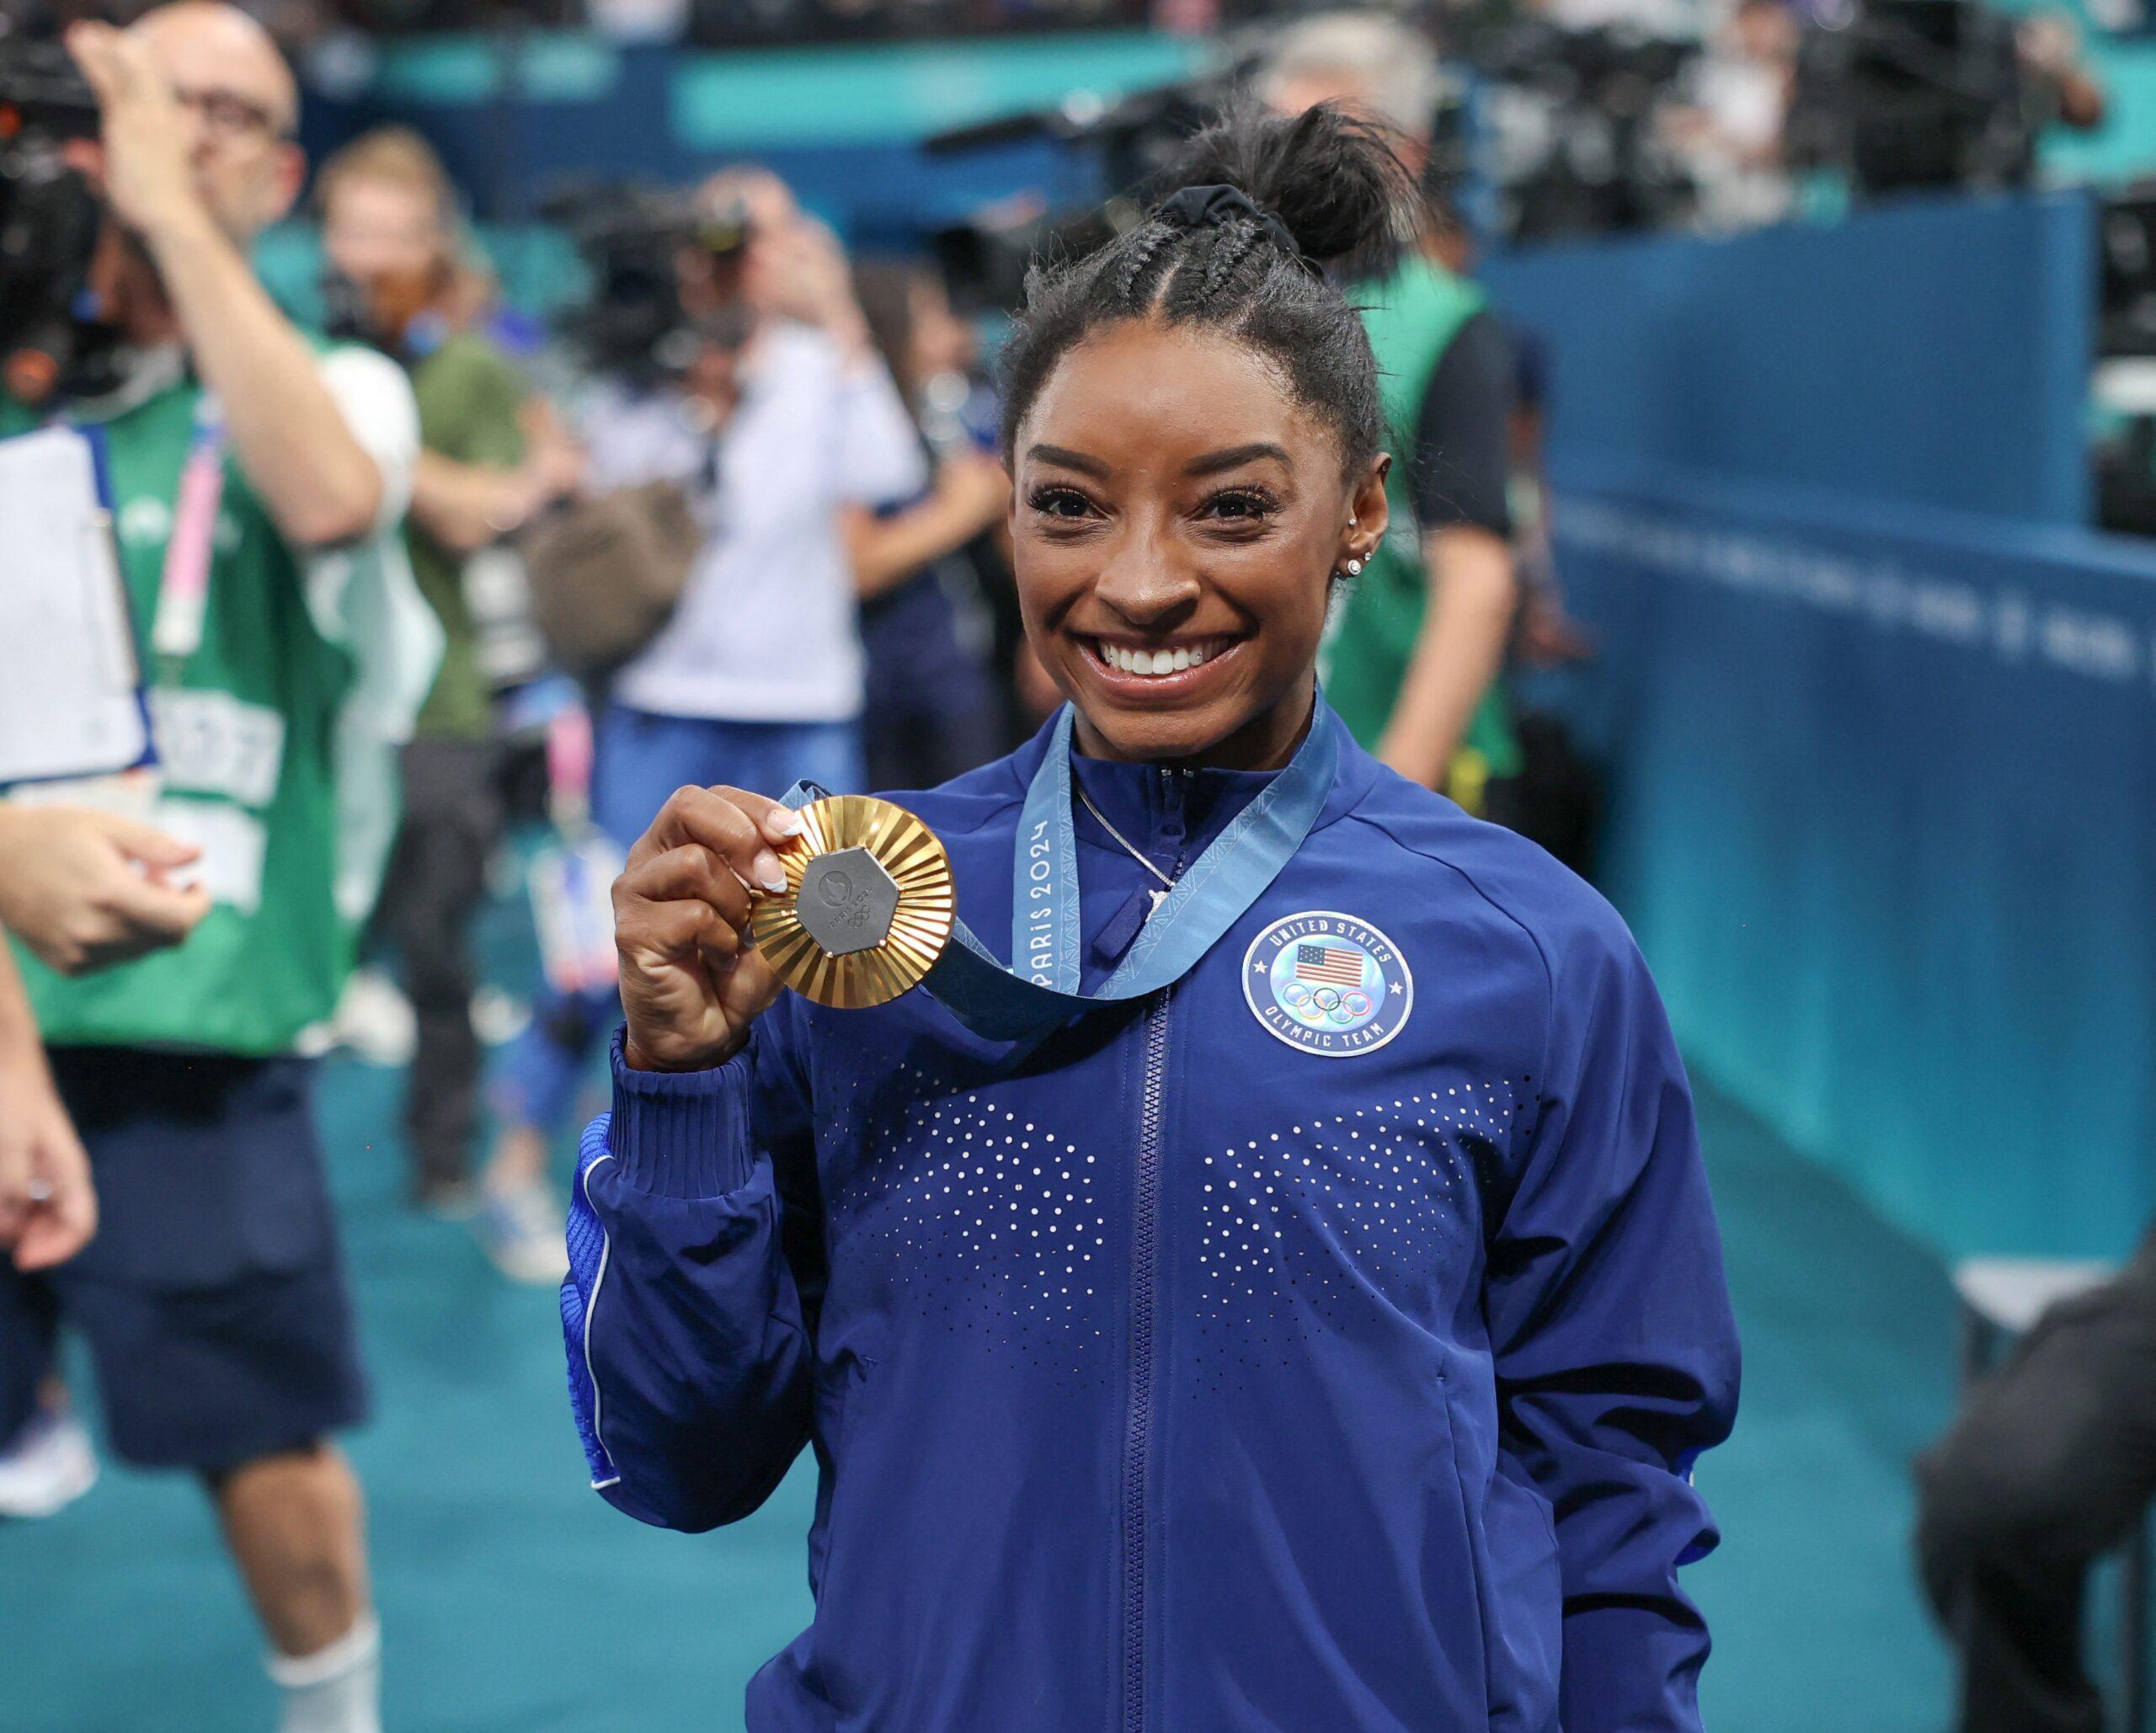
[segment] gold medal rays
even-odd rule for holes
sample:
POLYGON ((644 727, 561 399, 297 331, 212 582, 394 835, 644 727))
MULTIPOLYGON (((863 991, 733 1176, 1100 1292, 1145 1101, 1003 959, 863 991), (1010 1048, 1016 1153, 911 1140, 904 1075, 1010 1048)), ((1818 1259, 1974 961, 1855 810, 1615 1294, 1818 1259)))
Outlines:
POLYGON ((804 832, 777 851, 787 887, 758 902, 752 918, 753 941, 785 984, 819 1004, 845 1010, 883 1005, 917 986, 940 956, 955 925, 955 893, 947 854, 937 836, 914 815, 891 803, 865 797, 841 796, 823 798, 798 809, 804 832))

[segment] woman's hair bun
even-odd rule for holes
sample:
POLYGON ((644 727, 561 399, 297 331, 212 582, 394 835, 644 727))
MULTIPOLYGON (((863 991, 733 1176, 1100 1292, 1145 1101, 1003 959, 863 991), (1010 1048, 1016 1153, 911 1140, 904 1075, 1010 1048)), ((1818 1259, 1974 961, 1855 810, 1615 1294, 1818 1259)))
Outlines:
POLYGON ((1089 254, 1038 265, 1028 277, 1026 300, 1001 351, 1006 456, 1043 386, 1065 357, 1092 332, 1122 320, 1209 328, 1271 359, 1294 396, 1337 432, 1344 474, 1353 474, 1384 448, 1388 436, 1375 355, 1345 285, 1383 275, 1416 228, 1416 190, 1384 127, 1327 104, 1292 116, 1251 106, 1237 108, 1185 142, 1150 189, 1152 213, 1089 254))
POLYGON ((1391 131, 1327 102, 1289 116, 1251 103, 1233 108, 1185 142, 1168 164, 1154 189, 1162 197, 1185 187, 1220 184, 1235 187, 1282 221, 1304 254, 1315 263, 1352 276, 1370 275, 1384 269, 1415 231, 1417 211, 1413 179, 1396 153, 1391 131))

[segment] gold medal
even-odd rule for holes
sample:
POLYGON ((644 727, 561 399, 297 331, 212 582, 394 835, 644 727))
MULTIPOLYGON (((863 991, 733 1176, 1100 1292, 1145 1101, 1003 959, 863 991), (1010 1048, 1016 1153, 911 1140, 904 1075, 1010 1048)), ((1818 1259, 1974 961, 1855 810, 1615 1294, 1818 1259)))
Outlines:
POLYGON ((787 888, 758 901, 750 925, 754 942, 786 985, 819 1004, 844 1009, 871 1007, 892 1000, 921 984, 951 937, 956 917, 954 884, 946 850, 933 832, 913 814, 894 804, 867 797, 838 795, 798 808, 804 831, 777 850, 787 888))

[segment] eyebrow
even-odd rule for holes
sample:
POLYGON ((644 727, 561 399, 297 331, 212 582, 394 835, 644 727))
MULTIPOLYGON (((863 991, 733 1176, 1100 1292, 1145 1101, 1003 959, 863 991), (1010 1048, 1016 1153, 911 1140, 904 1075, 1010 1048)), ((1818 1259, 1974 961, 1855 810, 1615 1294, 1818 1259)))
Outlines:
MULTIPOLYGON (((1185 466, 1184 474, 1194 477, 1214 475, 1257 460, 1271 459, 1288 467, 1290 461, 1285 450, 1275 443, 1263 441, 1249 443, 1200 456, 1185 466)), ((1100 459, 1070 449, 1046 444, 1036 444, 1028 448, 1027 457, 1106 479, 1110 467, 1100 459)))
POLYGON ((1185 466, 1185 475, 1194 477, 1216 474, 1260 459, 1271 459, 1289 467, 1289 454, 1279 445, 1262 441, 1245 444, 1202 456, 1185 466))
POLYGON ((1102 460, 1055 445, 1038 443, 1029 447, 1027 456, 1031 460, 1038 460, 1104 479, 1109 475, 1109 466, 1102 460))

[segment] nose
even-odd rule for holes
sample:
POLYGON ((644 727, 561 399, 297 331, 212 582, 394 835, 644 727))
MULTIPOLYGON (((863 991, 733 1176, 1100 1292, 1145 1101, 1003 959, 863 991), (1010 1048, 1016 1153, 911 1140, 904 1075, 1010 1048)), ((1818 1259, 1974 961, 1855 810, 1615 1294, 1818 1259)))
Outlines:
POLYGON ((1117 538, 1093 585, 1094 596, 1134 630, 1146 632, 1171 630, 1192 613, 1203 588, 1198 575, 1171 538, 1141 523, 1131 522, 1117 538))

